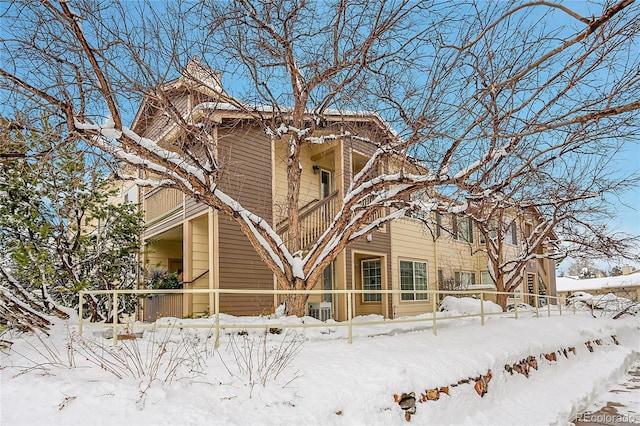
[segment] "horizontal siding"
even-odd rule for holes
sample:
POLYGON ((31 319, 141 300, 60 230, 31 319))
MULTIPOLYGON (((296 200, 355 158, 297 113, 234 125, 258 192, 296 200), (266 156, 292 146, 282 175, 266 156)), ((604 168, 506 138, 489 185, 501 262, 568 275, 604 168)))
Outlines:
MULTIPOLYGON (((246 125, 237 124, 232 128, 218 130, 219 142, 218 147, 222 165, 220 187, 230 196, 237 200, 245 207, 273 224, 271 141, 260 129, 246 125)), ((219 279, 221 288, 254 289, 273 289, 273 275, 233 219, 221 214, 218 221, 219 231, 219 279)), ((273 306, 273 295, 221 295, 220 306, 222 312, 238 315, 260 314, 264 310, 270 310, 273 306)))
POLYGON ((180 210, 173 215, 169 217, 151 225, 146 228, 144 234, 144 238, 148 238, 161 232, 166 231, 175 227, 179 225, 183 222, 183 216, 180 210))
MULTIPOLYGON (((287 204, 287 200, 288 180, 286 168, 286 142, 282 141, 276 141, 275 148, 275 172, 274 211, 276 224, 280 222, 288 217, 287 204)), ((300 184, 299 206, 302 207, 312 202, 320 199, 320 174, 314 174, 313 167, 315 163, 311 161, 311 150, 307 148, 303 150, 301 157, 302 173, 300 184)))
POLYGON ((259 128, 238 124, 231 129, 219 129, 218 134, 219 141, 218 149, 221 160, 221 177, 220 186, 223 191, 247 208, 272 224, 272 184, 271 141, 259 128))
MULTIPOLYGON (((251 245, 246 236, 242 233, 237 224, 227 217, 220 216, 218 221, 220 246, 219 261, 219 268, 220 288, 231 289, 273 289, 273 275, 251 245)), ((273 307, 273 295, 236 295, 222 294, 220 301, 220 308, 222 312, 237 315, 247 315, 258 314, 273 307)))
MULTIPOLYGON (((429 289, 434 291, 437 287, 437 273, 435 263, 434 243, 429 233, 420 222, 410 219, 401 219, 390 223, 391 247, 392 245, 391 280, 393 289, 400 289, 400 260, 422 261, 427 263, 427 276, 429 289)), ((399 294, 393 294, 393 312, 395 317, 414 315, 432 311, 432 300, 424 301, 402 301, 399 294)))
MULTIPOLYGON (((164 110, 149 107, 147 114, 147 117, 144 117, 140 124, 143 126, 144 130, 142 136, 154 140, 160 137, 173 122, 164 112, 164 110)), ((189 103, 188 102, 189 96, 185 93, 176 93, 170 96, 174 106, 181 114, 185 114, 187 112, 189 103)))
POLYGON ((185 217, 188 218, 195 216, 204 212, 208 209, 207 205, 196 201, 191 197, 186 197, 185 204, 185 217))

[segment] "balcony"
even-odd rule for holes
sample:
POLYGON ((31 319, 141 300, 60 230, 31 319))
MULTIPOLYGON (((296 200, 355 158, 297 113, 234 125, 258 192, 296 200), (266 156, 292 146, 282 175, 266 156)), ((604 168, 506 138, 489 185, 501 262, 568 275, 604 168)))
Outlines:
MULTIPOLYGON (((299 218, 301 231, 300 238, 300 247, 305 250, 311 247, 318 239, 327 228, 333 219, 336 213, 336 203, 338 192, 336 191, 323 199, 315 201, 307 205, 300 210, 299 218)), ((276 230, 283 240, 286 246, 290 246, 288 237, 289 221, 286 219, 278 224, 276 230)))
POLYGON ((148 223, 163 216, 171 212, 183 204, 183 194, 179 189, 173 188, 156 188, 146 193, 144 197, 144 210, 145 214, 144 218, 146 223, 148 223))

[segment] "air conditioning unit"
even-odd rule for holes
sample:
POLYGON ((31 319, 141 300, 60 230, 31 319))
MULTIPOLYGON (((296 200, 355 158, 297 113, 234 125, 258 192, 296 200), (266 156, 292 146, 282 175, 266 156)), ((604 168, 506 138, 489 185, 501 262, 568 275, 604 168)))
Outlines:
POLYGON ((308 315, 322 321, 326 321, 332 318, 332 302, 316 302, 314 303, 308 303, 308 315))

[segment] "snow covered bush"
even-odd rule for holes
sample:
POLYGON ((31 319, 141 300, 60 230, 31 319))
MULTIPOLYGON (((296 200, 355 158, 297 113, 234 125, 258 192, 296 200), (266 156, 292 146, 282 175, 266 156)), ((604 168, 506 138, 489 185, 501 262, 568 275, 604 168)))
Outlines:
POLYGON ((593 295, 589 293, 580 291, 575 291, 567 299, 567 305, 574 305, 579 308, 585 307, 591 309, 595 309, 604 311, 625 312, 634 315, 640 313, 640 303, 627 298, 617 296, 613 293, 609 293, 602 295, 593 295))
MULTIPOLYGON (((482 300, 470 297, 461 297, 459 298, 451 296, 446 296, 442 301, 440 305, 440 312, 449 312, 462 315, 466 315, 481 314, 481 301, 482 300)), ((490 301, 484 301, 484 306, 483 308, 485 313, 496 313, 503 312, 502 308, 498 305, 490 301)))

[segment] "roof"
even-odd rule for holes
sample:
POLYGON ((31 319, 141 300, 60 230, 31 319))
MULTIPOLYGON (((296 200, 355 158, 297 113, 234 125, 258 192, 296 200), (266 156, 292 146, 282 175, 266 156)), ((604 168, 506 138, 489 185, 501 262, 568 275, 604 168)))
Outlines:
POLYGON ((640 274, 631 274, 627 275, 624 275, 609 277, 585 279, 580 279, 568 277, 556 277, 556 288, 558 292, 585 290, 583 291, 625 287, 640 286, 640 274))

